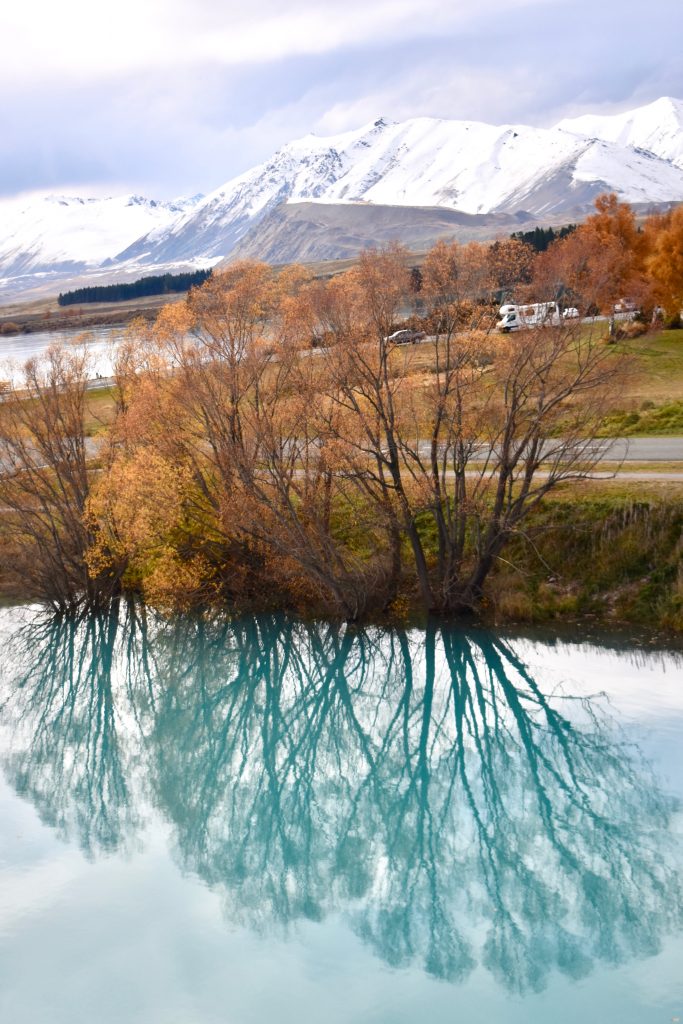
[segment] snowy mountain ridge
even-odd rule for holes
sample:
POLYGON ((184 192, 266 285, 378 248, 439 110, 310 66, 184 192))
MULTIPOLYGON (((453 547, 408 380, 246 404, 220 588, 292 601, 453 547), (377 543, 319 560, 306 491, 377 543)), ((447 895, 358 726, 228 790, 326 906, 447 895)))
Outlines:
POLYGON ((113 256, 133 238, 149 232, 152 227, 165 227, 188 211, 202 196, 165 202, 134 195, 103 198, 86 198, 70 196, 50 195, 24 204, 16 204, 2 210, 0 217, 0 274, 10 277, 29 274, 74 271, 98 266, 113 256))
POLYGON ((591 137, 622 146, 645 150, 683 169, 683 101, 669 97, 663 97, 650 104, 621 114, 611 115, 586 115, 560 121, 556 127, 564 131, 587 137, 591 137))
POLYGON ((649 204, 683 201, 683 101, 664 97, 646 106, 616 115, 588 115, 563 120, 550 129, 420 117, 397 123, 379 119, 356 130, 327 137, 309 135, 286 144, 268 160, 225 183, 207 196, 162 203, 137 196, 87 200, 76 197, 48 197, 0 218, 0 272, 8 289, 20 279, 28 283, 35 274, 109 273, 154 273, 156 268, 200 262, 207 265, 229 255, 248 235, 253 245, 260 220, 282 204, 324 204, 342 208, 359 205, 404 208, 408 219, 411 210, 434 208, 480 217, 513 215, 540 222, 580 216, 589 209, 596 195, 609 189, 632 203, 649 204))
POLYGON ((524 209, 530 216, 541 218, 588 206, 600 191, 614 190, 625 200, 636 203, 657 203, 683 200, 683 102, 664 99, 626 115, 597 119, 585 134, 575 122, 562 122, 549 130, 518 125, 495 126, 473 121, 451 121, 424 117, 396 123, 380 119, 357 130, 330 137, 305 136, 282 147, 269 160, 221 186, 171 226, 154 231, 121 254, 122 259, 174 260, 202 252, 208 258, 227 254, 264 215, 279 204, 309 202, 339 204, 362 203, 411 207, 440 207, 472 214, 513 213, 524 209), (612 139, 626 130, 630 141, 626 145, 612 139))

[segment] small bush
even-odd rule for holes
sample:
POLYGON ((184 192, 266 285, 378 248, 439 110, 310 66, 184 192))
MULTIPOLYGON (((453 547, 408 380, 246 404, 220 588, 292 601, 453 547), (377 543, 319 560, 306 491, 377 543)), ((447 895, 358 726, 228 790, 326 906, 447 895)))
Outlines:
POLYGON ((649 329, 649 324, 634 320, 633 321, 623 322, 617 325, 615 329, 615 336, 616 340, 631 340, 641 336, 647 333, 649 329))
POLYGON ((495 619, 502 621, 528 622, 534 619, 534 608, 531 595, 526 591, 524 584, 519 578, 501 574, 495 578, 493 585, 489 590, 488 594, 494 609, 495 619))

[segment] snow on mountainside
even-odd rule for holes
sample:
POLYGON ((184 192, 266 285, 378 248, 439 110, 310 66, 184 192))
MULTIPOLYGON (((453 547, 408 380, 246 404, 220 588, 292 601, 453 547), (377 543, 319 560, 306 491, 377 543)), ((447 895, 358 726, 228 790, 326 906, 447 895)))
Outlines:
MULTIPOLYGON (((591 116, 569 119, 547 129, 420 117, 396 124, 381 119, 354 131, 324 138, 310 135, 285 145, 268 160, 233 179, 207 196, 178 203, 160 203, 134 196, 98 200, 52 197, 40 200, 11 215, 0 209, 0 287, 17 289, 20 274, 27 283, 38 273, 54 276, 85 272, 116 277, 154 273, 192 262, 208 265, 246 244, 250 252, 258 251, 258 224, 283 204, 315 204, 336 208, 329 219, 341 239, 344 233, 344 211, 356 205, 403 209, 406 238, 419 236, 427 222, 443 230, 439 217, 423 219, 415 212, 431 208, 481 217, 511 215, 525 221, 548 222, 580 218, 600 192, 611 190, 627 201, 644 204, 683 201, 683 101, 664 98, 637 110, 609 117, 591 116)), ((270 219, 271 251, 287 252, 286 232, 296 226, 300 251, 306 251, 306 223, 320 236, 309 208, 304 216, 270 219)), ((358 217, 354 219, 354 237, 361 237, 358 217)))
POLYGON ((5 205, 0 211, 0 271, 7 276, 63 270, 74 270, 90 266, 98 266, 142 234, 146 233, 153 227, 167 226, 194 205, 201 197, 170 202, 161 202, 133 195, 111 198, 91 199, 69 196, 48 196, 26 204, 5 205))
MULTIPOLYGON (((548 129, 419 118, 400 123, 379 120, 358 130, 323 139, 310 135, 284 146, 270 160, 220 187, 168 228, 155 230, 119 255, 119 259, 170 261, 200 255, 213 258, 229 253, 266 213, 281 203, 317 202, 335 204, 366 203, 411 207, 440 207, 473 214, 526 211, 532 216, 542 217, 589 207, 598 192, 614 189, 625 201, 652 203, 683 200, 683 168, 649 151, 557 126, 548 129)), ((642 126, 638 137, 648 135, 645 125, 656 126, 659 108, 663 115, 670 108, 664 103, 632 112, 633 123, 642 126)), ((668 120, 660 138, 668 138, 672 149, 675 132, 668 120)), ((683 151, 683 127, 677 135, 683 151)))
MULTIPOLYGON (((478 123, 419 118, 398 124, 380 120, 356 131, 325 138, 309 136, 285 145, 269 161, 254 168, 208 195, 196 208, 167 229, 155 231, 121 254, 122 259, 152 258, 156 261, 181 259, 200 251, 207 256, 225 255, 266 212, 283 202, 353 203, 358 202, 416 207, 444 207, 470 213, 485 213, 505 207, 505 199, 584 152, 587 142, 569 134, 522 127, 497 127, 478 123)), ((683 199, 683 174, 679 191, 683 199)))
POLYGON ((631 147, 645 150, 683 169, 683 101, 667 97, 663 97, 648 105, 617 115, 586 115, 561 121, 556 127, 575 134, 614 143, 622 147, 631 147))

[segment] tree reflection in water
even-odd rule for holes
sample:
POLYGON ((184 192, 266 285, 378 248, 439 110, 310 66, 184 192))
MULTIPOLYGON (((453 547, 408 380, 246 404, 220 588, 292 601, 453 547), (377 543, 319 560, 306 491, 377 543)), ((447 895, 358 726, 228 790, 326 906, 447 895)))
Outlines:
POLYGON ((3 686, 0 696, 0 724, 11 724, 16 740, 2 753, 5 775, 18 794, 32 801, 42 821, 56 828, 66 839, 75 836, 87 856, 118 848, 135 830, 137 821, 129 790, 130 758, 135 756, 135 749, 126 748, 121 733, 122 693, 116 683, 116 663, 121 659, 123 636, 127 633, 131 666, 145 655, 144 632, 137 628, 137 616, 132 606, 123 618, 116 602, 108 611, 86 617, 39 617, 12 635, 4 651, 3 686))
POLYGON ((603 707, 584 699, 579 716, 571 713, 571 697, 547 697, 511 644, 493 634, 430 626, 422 633, 373 629, 357 632, 332 624, 302 624, 272 615, 217 622, 191 618, 151 622, 131 605, 99 617, 36 623, 16 633, 1 714, 16 731, 4 768, 16 789, 34 802, 44 820, 75 836, 88 853, 118 848, 135 834, 149 799, 173 827, 176 859, 222 895, 229 918, 262 933, 285 932, 300 919, 317 921, 337 912, 388 965, 419 964, 434 977, 460 982, 481 962, 508 990, 540 990, 555 968, 574 979, 586 975, 597 961, 612 964, 657 953, 664 934, 681 926, 680 861, 670 827, 675 808, 634 746, 622 740, 603 707))

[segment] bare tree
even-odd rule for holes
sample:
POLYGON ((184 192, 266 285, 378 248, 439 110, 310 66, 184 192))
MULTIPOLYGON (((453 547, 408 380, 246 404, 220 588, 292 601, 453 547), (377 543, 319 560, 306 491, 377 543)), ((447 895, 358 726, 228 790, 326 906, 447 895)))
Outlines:
POLYGON ((9 551, 4 568, 6 575, 21 591, 45 600, 62 612, 84 601, 92 603, 114 591, 118 585, 118 577, 110 571, 94 578, 89 572, 85 556, 95 536, 84 515, 90 487, 89 454, 85 428, 85 399, 88 375, 86 350, 53 346, 42 359, 30 359, 24 367, 21 387, 5 395, 0 407, 0 503, 2 507, 2 528, 9 551))
POLYGON ((154 330, 158 355, 129 360, 121 382, 127 396, 114 434, 115 462, 127 459, 129 469, 102 481, 112 498, 106 509, 109 533, 122 535, 124 556, 143 535, 139 575, 149 572, 150 533, 161 538, 155 549, 171 552, 165 588, 170 594, 183 565, 209 566, 226 594, 238 599, 274 600, 357 618, 372 607, 385 607, 414 580, 424 609, 447 612, 477 607, 488 577, 510 539, 521 531, 544 495, 564 481, 586 477, 604 452, 593 440, 622 365, 591 331, 563 324, 500 337, 471 327, 485 313, 493 279, 489 256, 483 246, 440 245, 425 260, 422 279, 424 300, 438 318, 438 333, 422 348, 396 344, 391 334, 411 301, 406 253, 398 247, 362 254, 357 267, 329 283, 311 282, 296 269, 278 280, 266 266, 240 263, 191 296, 189 303, 165 309, 154 330), (155 530, 139 531, 134 520, 142 508, 155 530), (322 330, 326 346, 311 350, 304 340, 322 330))
MULTIPOLYGON (((329 352, 328 395, 344 411, 339 439, 360 493, 384 510, 393 509, 411 549, 422 602, 430 610, 449 611, 477 606, 487 577, 506 544, 546 494, 563 481, 586 477, 604 454, 593 440, 620 367, 591 332, 562 326, 532 330, 492 340, 481 333, 455 334, 461 295, 455 284, 446 300, 445 278, 481 280, 476 267, 452 272, 453 253, 443 248, 431 272, 434 290, 446 310, 443 333, 434 338, 434 366, 430 379, 419 386, 411 375, 411 354, 395 351, 381 330, 361 333, 329 352), (437 560, 431 559, 431 533, 436 533, 437 560)), ((371 311, 367 325, 378 324, 371 311)))

